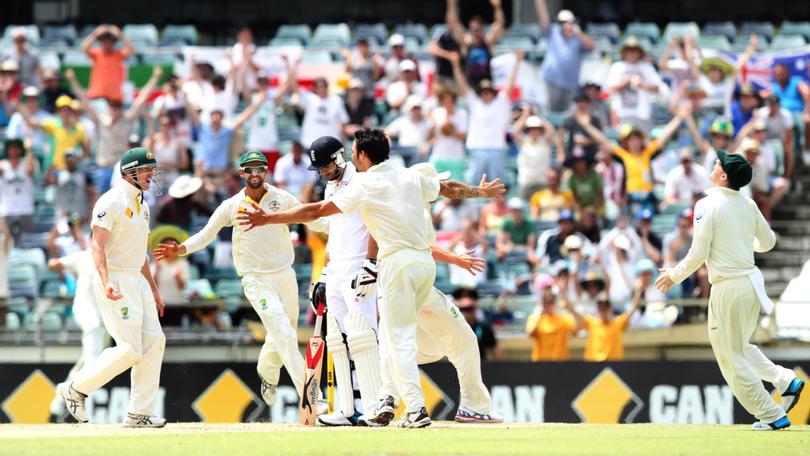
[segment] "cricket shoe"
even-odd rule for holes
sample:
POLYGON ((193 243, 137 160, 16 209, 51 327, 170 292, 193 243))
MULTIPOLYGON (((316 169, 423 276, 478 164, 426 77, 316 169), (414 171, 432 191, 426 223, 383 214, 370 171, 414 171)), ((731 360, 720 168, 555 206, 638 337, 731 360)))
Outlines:
POLYGON ((366 418, 367 421, 382 426, 386 426, 394 419, 396 404, 393 396, 386 396, 380 400, 374 410, 366 418))
POLYGON ((317 415, 319 416, 328 414, 329 406, 328 401, 324 399, 319 399, 317 405, 317 415))
POLYGON ((72 384, 62 383, 57 385, 57 391, 64 401, 68 412, 80 423, 85 423, 89 421, 85 403, 87 396, 79 392, 73 388, 72 384))
POLYGON ((769 431, 785 429, 791 426, 791 422, 789 420, 787 416, 783 416, 783 417, 771 423, 764 423, 760 421, 756 422, 752 425, 752 429, 756 431, 769 431))
POLYGON ((356 411, 353 416, 349 417, 345 416, 342 412, 338 411, 330 414, 319 415, 317 419, 318 423, 325 426, 332 426, 336 427, 343 426, 360 426, 360 417, 363 415, 358 411, 356 411))
POLYGON ((262 380, 260 389, 262 398, 268 407, 273 406, 276 401, 277 395, 277 385, 274 385, 262 380))
POLYGON ((781 406, 785 413, 788 413, 798 402, 801 394, 805 385, 804 381, 798 378, 794 378, 789 385, 785 392, 781 394, 782 399, 781 406))
POLYGON ((456 422, 465 423, 470 423, 474 422, 479 423, 502 423, 504 418, 500 415, 493 412, 487 413, 478 413, 459 406, 455 419, 456 422))
POLYGON ((431 420, 427 412, 425 407, 421 407, 418 411, 407 413, 398 424, 397 427, 402 428, 423 428, 431 425, 431 420))
POLYGON ((123 427, 130 428, 163 428, 166 424, 166 419, 155 416, 127 413, 127 416, 123 423, 123 427))

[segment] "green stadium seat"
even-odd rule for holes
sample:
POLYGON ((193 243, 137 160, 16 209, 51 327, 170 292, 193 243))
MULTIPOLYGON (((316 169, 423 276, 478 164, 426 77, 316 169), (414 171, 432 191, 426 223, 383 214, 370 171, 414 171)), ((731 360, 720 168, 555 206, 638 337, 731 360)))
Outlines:
POLYGON ((466 160, 435 159, 431 159, 430 161, 439 173, 446 171, 450 171, 451 174, 450 179, 464 181, 467 168, 467 164, 466 160))
POLYGON ((400 34, 407 39, 412 38, 416 39, 420 45, 426 43, 429 38, 426 26, 420 23, 408 23, 406 24, 397 24, 394 29, 393 33, 400 34))
POLYGON ((169 24, 164 27, 161 36, 160 44, 178 42, 183 42, 187 45, 197 45, 199 42, 199 35, 195 25, 177 25, 169 24))
POLYGON ((779 33, 782 35, 802 35, 810 43, 810 22, 806 21, 800 22, 784 21, 781 26, 779 33))
POLYGON ((705 35, 700 37, 697 41, 700 48, 705 49, 710 49, 720 51, 729 51, 732 49, 731 44, 726 36, 721 35, 711 36, 707 36, 705 35))
POLYGON ((612 23, 588 23, 586 27, 586 31, 588 35, 594 38, 599 37, 604 37, 609 38, 612 43, 618 43, 621 33, 618 24, 610 22, 612 23))
POLYGON ((135 44, 142 44, 146 47, 158 45, 158 30, 154 24, 126 24, 122 29, 124 36, 135 44))
POLYGON ((783 50, 794 49, 799 50, 807 48, 807 42, 804 36, 800 34, 786 35, 782 34, 775 36, 771 44, 771 50, 783 50))
POLYGON ((375 41, 377 45, 382 45, 386 44, 388 37, 388 32, 386 26, 382 23, 376 23, 372 24, 355 24, 353 31, 354 37, 352 41, 355 45, 359 38, 367 38, 372 45, 375 41))
POLYGON ((41 296, 45 298, 58 298, 63 296, 63 290, 64 282, 60 281, 49 280, 45 282, 42 286, 41 292, 41 296))
POLYGON ((698 39, 701 35, 700 29, 697 23, 693 22, 669 22, 666 27, 662 38, 664 43, 668 43, 674 36, 682 37, 687 33, 691 33, 694 38, 698 39))
POLYGON ((306 44, 310 41, 312 33, 310 26, 306 24, 282 24, 276 32, 274 38, 293 38, 299 40, 301 44, 306 44))
POLYGON ((34 266, 27 264, 19 264, 9 268, 8 274, 8 278, 10 297, 17 298, 36 299, 39 295, 39 290, 37 278, 37 272, 34 266))
POLYGON ((774 27, 772 23, 768 22, 744 22, 740 29, 740 37, 746 37, 753 33, 763 37, 769 42, 773 39, 774 33, 774 27))
POLYGON ((337 24, 321 24, 317 26, 313 35, 312 40, 313 43, 329 42, 336 42, 340 43, 340 46, 347 46, 351 40, 351 31, 347 24, 343 23, 337 24))
POLYGON ((55 40, 63 40, 71 44, 72 44, 77 40, 78 34, 74 24, 68 24, 64 25, 47 25, 42 28, 42 42, 51 42, 55 40))
POLYGON ((43 274, 47 267, 47 262, 45 254, 41 249, 37 248, 28 249, 12 248, 8 257, 9 270, 11 270, 18 266, 29 266, 34 267, 38 278, 43 274))
POLYGON ((273 47, 303 46, 306 42, 297 37, 274 37, 269 41, 268 46, 273 47))
POLYGON ((660 30, 657 24, 650 22, 634 22, 627 25, 625 32, 625 36, 635 36, 639 38, 643 37, 649 39, 652 43, 657 43, 660 38, 660 30))
POLYGON ((542 36, 542 31, 538 23, 530 23, 528 24, 514 24, 508 29, 509 36, 518 37, 526 37, 531 38, 534 43, 538 43, 542 36))
POLYGON ((733 22, 727 21, 722 22, 709 22, 704 25, 702 32, 703 36, 724 36, 731 42, 735 41, 737 37, 737 29, 733 22))

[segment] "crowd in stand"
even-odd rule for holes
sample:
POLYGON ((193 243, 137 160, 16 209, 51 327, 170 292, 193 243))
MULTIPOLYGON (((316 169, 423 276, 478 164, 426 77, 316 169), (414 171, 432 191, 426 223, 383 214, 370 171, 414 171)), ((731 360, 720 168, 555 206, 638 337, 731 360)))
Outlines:
MULTIPOLYGON (((692 207, 711 184, 707 176, 720 148, 745 155, 754 167, 754 179, 745 189, 767 216, 788 190, 796 159, 807 158, 810 139, 794 136, 794 126, 810 123, 810 89, 807 82, 776 65, 772 85, 759 91, 741 81, 740 72, 759 45, 755 34, 735 66, 704 55, 691 35, 673 38, 657 63, 635 36, 626 37, 603 85, 580 74, 584 57, 594 49, 594 41, 579 29, 574 13, 563 9, 552 22, 545 0, 535 0, 539 24, 548 46, 539 72, 547 93, 543 104, 514 97, 523 51, 515 52, 513 69, 501 88, 493 85, 492 59, 506 24, 500 0, 491 0, 493 23, 474 16, 466 25, 460 21, 458 0, 447 0, 446 26, 432 37, 428 48, 436 67, 428 79, 423 63, 405 51, 405 37, 394 33, 381 53, 373 53, 364 37, 344 51, 346 84, 335 85, 324 75, 305 88, 299 84, 298 62, 284 57, 285 70, 274 84, 255 59, 257 50, 250 30, 242 27, 227 54, 230 64, 226 74, 217 74, 211 62, 192 61, 190 76, 184 80, 157 67, 132 101, 124 105, 125 62, 134 49, 116 26, 101 25, 81 43, 93 66, 85 89, 71 69, 63 74, 42 68, 22 29, 14 34, 15 53, 0 63, 0 124, 6 139, 0 167, 0 229, 3 239, 0 267, 5 267, 11 244, 24 245, 29 234, 40 232, 43 215, 54 217, 46 248, 53 258, 85 248, 90 209, 96 197, 116 183, 118 159, 133 145, 146 145, 162 165, 168 195, 151 200, 155 225, 171 224, 193 232, 219 202, 239 191, 241 185, 232 160, 245 149, 261 150, 271 163, 272 183, 308 202, 322 197, 323 185, 308 168, 307 146, 318 136, 331 135, 348 141, 359 127, 384 127, 403 166, 426 161, 457 179, 476 183, 484 176, 503 179, 511 187, 508 199, 481 203, 440 199, 434 206, 434 221, 441 241, 457 252, 470 251, 488 259, 488 270, 476 277, 450 267, 443 288, 450 290, 479 337, 482 356, 499 356, 492 326, 513 321, 509 308, 480 309, 475 305, 479 295, 538 295, 540 303, 529 316, 526 331, 536 342, 534 359, 566 359, 568 333, 589 332, 586 360, 621 359, 621 333, 626 327, 655 328, 690 319, 689 312, 666 305, 666 299, 708 297, 709 285, 705 268, 667 296, 650 286, 659 267, 671 267, 686 255, 691 242, 692 207), (295 116, 301 135, 289 145, 279 137, 280 116, 295 116), (666 233, 655 220, 671 220, 666 233), (54 211, 42 210, 39 194, 54 211)), ((224 229, 214 250, 171 265, 156 265, 159 281, 177 301, 211 292, 188 288, 195 271, 230 269, 230 232, 224 229)), ((323 240, 300 228, 297 260, 317 265, 323 254, 323 240)), ((0 279, 0 296, 8 296, 8 284, 0 279)), ((201 322, 217 320, 210 315, 196 315, 201 322)))

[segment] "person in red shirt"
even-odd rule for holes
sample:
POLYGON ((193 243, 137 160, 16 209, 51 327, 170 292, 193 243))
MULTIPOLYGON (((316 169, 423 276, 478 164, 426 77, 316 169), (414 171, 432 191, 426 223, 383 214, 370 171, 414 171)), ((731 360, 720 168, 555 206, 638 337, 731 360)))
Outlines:
POLYGON ((132 43, 124 37, 120 29, 114 25, 99 25, 91 34, 86 37, 82 43, 81 48, 93 62, 89 86, 87 94, 88 98, 105 98, 110 101, 123 102, 122 86, 126 78, 125 60, 135 52, 132 43), (120 38, 123 44, 122 48, 116 48, 116 43, 120 38), (91 46, 97 39, 100 43, 100 47, 92 48, 91 46))

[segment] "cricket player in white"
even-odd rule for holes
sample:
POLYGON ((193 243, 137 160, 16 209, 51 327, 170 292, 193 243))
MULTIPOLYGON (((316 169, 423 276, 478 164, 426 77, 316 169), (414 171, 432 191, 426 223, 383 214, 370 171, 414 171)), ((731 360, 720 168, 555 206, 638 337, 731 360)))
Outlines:
POLYGON ((153 154, 145 148, 133 148, 124 154, 120 167, 123 181, 101 196, 94 206, 91 224, 93 232, 91 247, 96 270, 92 285, 106 329, 116 342, 116 346, 105 349, 98 358, 78 371, 70 384, 58 384, 57 391, 65 400, 68 411, 80 422, 88 422, 85 400, 88 395, 131 367, 131 392, 124 427, 164 427, 166 422, 164 418, 152 416, 158 391, 161 366, 166 340, 157 315, 162 314, 164 306, 151 273, 147 256, 147 243, 149 231, 149 207, 144 202, 144 192, 152 187, 159 194, 157 163, 153 154))
MULTIPOLYGON (((430 231, 424 222, 425 204, 436 199, 439 194, 455 198, 497 195, 503 192, 503 185, 497 181, 489 184, 483 189, 451 181, 440 183, 437 178, 430 178, 412 170, 397 168, 389 162, 389 142, 381 130, 362 129, 356 132, 353 147, 352 160, 358 171, 353 183, 342 192, 325 201, 305 205, 280 213, 261 211, 239 215, 240 224, 259 226, 266 224, 306 222, 341 213, 360 212, 370 234, 379 245, 380 321, 380 335, 391 349, 391 374, 398 393, 405 400, 406 414, 398 426, 414 428, 429 426, 430 419, 425 408, 416 357, 417 311, 428 298, 435 276, 435 266, 430 247, 430 231)), ((386 413, 382 424, 387 424, 393 416, 386 413)), ((382 369, 383 381, 390 370, 382 369)), ((388 398, 383 398, 384 406, 388 407, 388 398)))
MULTIPOLYGON (((102 318, 96 300, 92 283, 95 267, 91 249, 89 248, 58 258, 53 258, 48 261, 48 267, 53 270, 63 270, 68 271, 76 276, 76 285, 72 308, 73 317, 82 332, 81 344, 82 348, 81 355, 69 373, 65 382, 69 382, 81 367, 94 361, 105 348, 105 333, 102 324, 102 318)), ((50 407, 53 415, 61 416, 66 411, 64 401, 61 396, 57 393, 50 407)))
POLYGON ((712 285, 708 313, 709 338, 721 372, 735 396, 745 409, 759 420, 753 426, 753 430, 775 430, 788 428, 791 424, 786 414, 797 402, 805 384, 792 371, 771 362, 750 339, 757 326, 759 314, 770 314, 774 306, 765 292, 763 276, 754 263, 754 252, 768 252, 775 244, 775 235, 753 201, 741 195, 738 190, 750 182, 752 174, 751 166, 742 155, 718 151, 718 157, 710 176, 714 186, 695 206, 693 241, 687 256, 671 270, 663 269, 655 284, 660 291, 666 292, 675 284, 682 282, 705 262, 712 285), (782 407, 776 403, 762 384, 762 380, 769 381, 782 395, 782 407))
MULTIPOLYGON (((240 275, 246 297, 259 316, 267 332, 266 338, 259 355, 257 370, 261 380, 261 394, 267 405, 272 406, 275 402, 281 366, 286 368, 297 391, 301 395, 305 372, 305 361, 299 350, 296 331, 299 311, 297 282, 292 265, 294 258, 293 246, 288 227, 284 225, 262 227, 254 230, 238 226, 234 228, 232 254, 237 273, 240 275)), ((246 187, 234 196, 226 200, 216 209, 203 229, 179 245, 175 243, 161 244, 154 250, 155 260, 171 259, 179 255, 185 256, 202 249, 215 240, 217 234, 222 228, 235 225, 239 213, 260 209, 273 212, 295 207, 301 204, 294 196, 264 182, 269 164, 264 155, 257 151, 247 151, 239 158, 240 174, 246 181, 246 187)), ((312 230, 323 231, 327 223, 319 221, 308 225, 312 230)))

